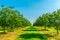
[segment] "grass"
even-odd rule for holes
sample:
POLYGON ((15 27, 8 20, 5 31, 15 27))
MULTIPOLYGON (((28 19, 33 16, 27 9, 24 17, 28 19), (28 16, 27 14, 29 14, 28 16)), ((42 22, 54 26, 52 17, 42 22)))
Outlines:
MULTIPOLYGON (((36 27, 35 28, 34 27, 29 27, 29 28, 27 28, 26 30, 25 29, 23 34, 19 35, 19 37, 16 40, 32 40, 33 39, 33 40, 37 40, 38 39, 38 40, 48 40, 49 37, 54 37, 54 36, 46 33, 46 31, 44 32, 44 30, 43 31, 39 31, 36 27), (37 31, 36 30, 37 30, 37 31), (42 33, 41 33, 42 32, 42 33), (46 33, 46 34, 45 33, 46 33), (36 39, 35 39, 36 38, 36 39)), ((39 28, 40 29, 40 28, 39 28)), ((42 29, 41 30, 42 30, 42 29)))
POLYGON ((0 27, 0 36, 5 36, 6 34, 5 32, 4 34, 3 28, 0 27))
POLYGON ((30 27, 25 30, 24 31, 23 29, 24 33, 30 33, 28 34, 33 33, 39 33, 40 31, 41 30, 37 30, 34 26, 32 26, 30 27))
POLYGON ((39 31, 41 30, 37 30, 34 26, 31 26, 27 29, 22 31, 39 31))
MULTIPOLYGON (((60 34, 59 35, 54 36, 56 32, 56 30, 54 28, 47 28, 48 29, 48 31, 46 31, 44 30, 42 31, 43 28, 42 27, 33 27, 33 26, 30 27, 29 25, 28 27, 20 28, 14 30, 14 32, 8 32, 8 34, 6 34, 7 35, 2 37, 0 36, 0 40, 42 40, 42 39, 46 39, 46 40, 60 40, 60 34), (26 39, 21 37, 22 34, 24 37, 26 36, 26 38, 28 38, 28 39, 26 39), (41 30, 40 32, 39 30, 41 30), (26 35, 24 36, 24 35, 26 35), (32 36, 30 37, 30 36, 32 36), (41 38, 41 37, 43 37, 41 38), (47 37, 45 38, 45 37, 47 37), (29 30, 29 31, 28 31, 29 30)), ((2 34, 3 35, 3 34, 2 34)))
POLYGON ((37 38, 43 40, 47 40, 49 36, 48 34, 37 34, 34 33, 30 34, 23 34, 18 37, 19 38, 29 39, 33 38, 37 38))
POLYGON ((15 40, 18 36, 19 35, 23 33, 22 29, 23 30, 27 28, 29 27, 25 27, 23 28, 19 28, 15 30, 13 31, 15 32, 8 32, 8 34, 6 34, 6 36, 1 37, 0 35, 0 40, 15 40))
POLYGON ((0 27, 0 31, 3 31, 3 28, 0 27))
POLYGON ((41 40, 38 38, 34 38, 28 39, 20 38, 16 40, 41 40))

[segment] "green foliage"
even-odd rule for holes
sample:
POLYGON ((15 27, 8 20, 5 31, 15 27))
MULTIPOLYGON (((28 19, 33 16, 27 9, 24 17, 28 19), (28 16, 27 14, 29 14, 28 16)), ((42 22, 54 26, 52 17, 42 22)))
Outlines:
POLYGON ((1 6, 2 8, 0 11, 0 25, 3 29, 5 33, 6 28, 7 29, 14 30, 16 28, 21 27, 30 26, 31 24, 26 18, 25 19, 21 13, 20 15, 20 12, 16 10, 12 9, 15 8, 13 6, 5 7, 3 5, 1 6))
POLYGON ((58 10, 51 13, 47 13, 42 15, 43 16, 39 16, 39 18, 36 18, 38 19, 34 22, 33 26, 44 26, 46 30, 46 25, 48 27, 52 27, 52 26, 57 29, 57 34, 58 32, 59 27, 60 29, 60 9, 58 9, 58 10))

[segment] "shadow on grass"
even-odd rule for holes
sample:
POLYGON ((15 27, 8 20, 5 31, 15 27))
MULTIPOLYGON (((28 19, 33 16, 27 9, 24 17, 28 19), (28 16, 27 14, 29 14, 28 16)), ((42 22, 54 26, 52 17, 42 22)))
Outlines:
POLYGON ((0 36, 4 36, 8 33, 3 32, 0 32, 0 36))
POLYGON ((39 30, 38 30, 33 26, 32 26, 27 29, 22 31, 41 31, 39 30))
POLYGON ((5 32, 0 32, 0 34, 8 34, 5 32))
POLYGON ((25 34, 19 35, 18 39, 19 38, 24 38, 26 40, 26 39, 37 38, 41 40, 48 40, 48 37, 51 35, 47 34, 36 34, 32 33, 34 34, 25 34))

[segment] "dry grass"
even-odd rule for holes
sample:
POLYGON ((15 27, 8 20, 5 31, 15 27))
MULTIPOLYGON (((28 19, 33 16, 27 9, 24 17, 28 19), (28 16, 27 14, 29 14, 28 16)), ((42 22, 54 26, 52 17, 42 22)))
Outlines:
POLYGON ((43 30, 39 32, 39 33, 44 34, 48 34, 53 36, 54 37, 49 37, 48 40, 60 40, 60 31, 58 35, 56 35, 56 30, 53 28, 46 28, 49 30, 47 31, 41 29, 45 29, 42 27, 35 27, 37 30, 43 30))
POLYGON ((19 35, 23 33, 22 29, 23 30, 28 28, 29 27, 25 27, 23 28, 19 28, 16 30, 13 31, 15 32, 9 32, 6 36, 0 37, 0 40, 15 40, 18 36, 19 35))
MULTIPOLYGON (((25 30, 30 27, 25 27, 23 28, 19 28, 15 30, 13 31, 15 32, 7 32, 9 33, 5 35, 7 36, 4 36, 0 37, 0 40, 15 40, 19 35, 24 33, 25 32, 21 30, 25 30)), ((52 28, 48 28, 47 27, 48 31, 43 30, 43 31, 38 32, 38 34, 48 34, 52 35, 55 37, 49 37, 48 40, 60 40, 60 34, 55 36, 53 35, 57 34, 56 33, 56 30, 52 28)), ((38 30, 41 30, 45 28, 42 27, 34 27, 38 30)), ((32 38, 32 40, 33 40, 33 39, 32 38)), ((35 40, 35 39, 34 38, 34 40, 35 40)), ((38 40, 39 40, 39 39, 38 38, 38 40)))

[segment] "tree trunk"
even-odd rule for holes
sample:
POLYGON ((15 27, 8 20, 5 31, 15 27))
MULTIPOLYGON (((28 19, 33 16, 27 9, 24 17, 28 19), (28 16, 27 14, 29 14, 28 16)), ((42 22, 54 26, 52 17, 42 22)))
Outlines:
POLYGON ((58 27, 59 26, 56 26, 57 34, 58 35, 59 34, 58 27))
POLYGON ((44 27, 45 29, 43 30, 46 30, 46 26, 44 27))
POLYGON ((6 33, 5 30, 5 25, 3 29, 4 32, 2 33, 6 33))

